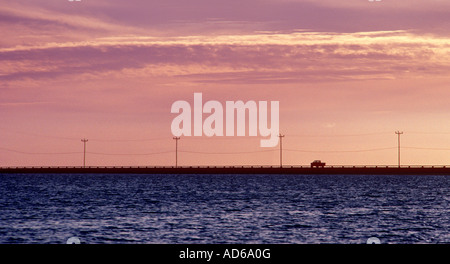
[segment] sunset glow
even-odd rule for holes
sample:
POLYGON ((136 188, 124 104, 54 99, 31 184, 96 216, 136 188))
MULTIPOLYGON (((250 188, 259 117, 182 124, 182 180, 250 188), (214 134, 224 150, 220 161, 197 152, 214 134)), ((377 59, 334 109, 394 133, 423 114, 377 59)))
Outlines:
MULTIPOLYGON (((181 100, 193 103, 193 93, 203 93, 203 101, 280 101, 280 133, 284 134, 283 145, 283 165, 306 165, 317 158, 331 165, 397 165, 397 130, 402 131, 402 165, 450 165, 450 153, 450 5, 449 1, 384 1, 379 2, 359 1, 260 0, 222 1, 201 0, 129 1, 84 0, 80 2, 58 1, 5 1, 1 0, 0 11, 0 136, 0 166, 81 166, 83 159, 83 138, 88 138, 86 166, 134 166, 173 165, 175 161, 175 144, 170 125, 175 115, 170 110, 173 102, 181 100)), ((179 142, 178 164, 184 166, 199 165, 279 165, 279 147, 260 148, 260 137, 204 137, 182 137, 179 142)))

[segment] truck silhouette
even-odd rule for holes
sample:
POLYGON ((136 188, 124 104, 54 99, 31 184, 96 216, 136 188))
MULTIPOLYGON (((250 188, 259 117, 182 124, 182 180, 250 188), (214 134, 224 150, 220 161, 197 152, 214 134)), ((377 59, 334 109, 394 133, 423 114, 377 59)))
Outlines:
POLYGON ((314 167, 318 168, 322 168, 324 167, 326 163, 325 162, 321 162, 321 160, 314 160, 311 164, 311 168, 315 168, 314 167))

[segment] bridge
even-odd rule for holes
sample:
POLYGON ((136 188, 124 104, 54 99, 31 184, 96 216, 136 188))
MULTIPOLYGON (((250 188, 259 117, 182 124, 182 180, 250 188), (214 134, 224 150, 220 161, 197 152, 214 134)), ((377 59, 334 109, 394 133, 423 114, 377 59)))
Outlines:
POLYGON ((0 174, 12 173, 19 174, 38 173, 45 174, 300 174, 349 174, 372 175, 450 175, 450 166, 353 166, 328 166, 316 168, 311 168, 311 166, 220 166, 89 166, 83 167, 61 166, 39 167, 0 167, 0 174))

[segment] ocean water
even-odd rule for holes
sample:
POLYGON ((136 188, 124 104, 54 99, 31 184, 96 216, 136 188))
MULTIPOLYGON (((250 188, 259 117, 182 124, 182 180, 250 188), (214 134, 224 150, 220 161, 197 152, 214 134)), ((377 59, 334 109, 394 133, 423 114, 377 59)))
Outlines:
POLYGON ((115 243, 186 243, 190 244, 245 243, 297 244, 336 243, 342 244, 365 243, 369 237, 377 237, 384 243, 394 244, 407 243, 450 243, 450 176, 310 175, 173 175, 39 174, 1 174, 0 179, 0 243, 65 243, 69 237, 78 237, 82 243, 92 244, 115 243))

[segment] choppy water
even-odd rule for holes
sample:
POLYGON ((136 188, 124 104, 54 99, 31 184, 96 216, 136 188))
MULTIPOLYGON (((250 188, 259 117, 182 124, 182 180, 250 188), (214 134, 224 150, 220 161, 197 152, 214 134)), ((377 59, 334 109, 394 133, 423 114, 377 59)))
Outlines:
POLYGON ((382 243, 450 243, 449 227, 450 223, 450 176, 393 176, 351 175, 94 175, 39 175, 0 175, 0 243, 65 243, 68 238, 76 236, 84 243, 306 243, 365 243, 369 237, 378 237, 382 243))

